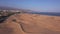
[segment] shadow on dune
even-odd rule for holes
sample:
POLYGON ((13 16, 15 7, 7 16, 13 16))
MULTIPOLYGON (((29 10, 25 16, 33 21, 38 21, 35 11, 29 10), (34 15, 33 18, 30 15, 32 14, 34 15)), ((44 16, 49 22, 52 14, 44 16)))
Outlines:
POLYGON ((17 13, 12 13, 5 16, 0 16, 0 23, 4 22, 6 19, 12 15, 21 13, 19 12, 17 13))

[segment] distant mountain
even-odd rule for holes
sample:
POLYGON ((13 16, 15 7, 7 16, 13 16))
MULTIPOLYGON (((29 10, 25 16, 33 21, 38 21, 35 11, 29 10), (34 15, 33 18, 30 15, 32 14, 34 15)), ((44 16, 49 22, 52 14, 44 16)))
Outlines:
POLYGON ((20 9, 12 7, 0 6, 0 9, 3 10, 20 10, 20 9))

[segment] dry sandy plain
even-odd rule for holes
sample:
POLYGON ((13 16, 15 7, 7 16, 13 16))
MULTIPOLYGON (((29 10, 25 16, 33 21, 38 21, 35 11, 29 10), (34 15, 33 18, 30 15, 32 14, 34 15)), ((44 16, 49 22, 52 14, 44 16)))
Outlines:
POLYGON ((2 23, 0 25, 0 34, 60 34, 60 16, 49 16, 45 15, 33 14, 29 14, 26 13, 22 14, 16 14, 11 16, 2 23))

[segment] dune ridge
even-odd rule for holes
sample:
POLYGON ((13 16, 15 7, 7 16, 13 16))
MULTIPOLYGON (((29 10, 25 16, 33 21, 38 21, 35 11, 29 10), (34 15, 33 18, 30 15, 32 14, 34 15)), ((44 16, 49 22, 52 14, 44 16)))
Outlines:
MULTIPOLYGON (((16 14, 11 16, 6 20, 3 22, 7 25, 6 26, 8 29, 11 28, 13 29, 13 34, 60 34, 60 16, 49 16, 45 15, 33 14, 22 13, 20 14, 16 14)), ((1 27, 1 26, 0 25, 0 27, 1 27)), ((4 25, 4 27, 5 27, 5 26, 4 25)))

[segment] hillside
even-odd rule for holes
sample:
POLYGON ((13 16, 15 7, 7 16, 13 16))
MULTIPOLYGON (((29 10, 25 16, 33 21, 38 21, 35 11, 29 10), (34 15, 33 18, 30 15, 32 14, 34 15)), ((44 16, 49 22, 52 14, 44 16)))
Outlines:
POLYGON ((5 6, 0 6, 0 10, 20 10, 17 8, 5 6))
POLYGON ((47 16, 47 15, 39 15, 39 14, 27 14, 27 13, 15 14, 15 15, 10 16, 7 20, 5 20, 2 24, 0 24, 0 33, 2 33, 3 34, 3 31, 5 33, 8 34, 8 32, 11 34, 60 34, 60 16, 47 16), (7 31, 9 31, 7 32, 7 31))

